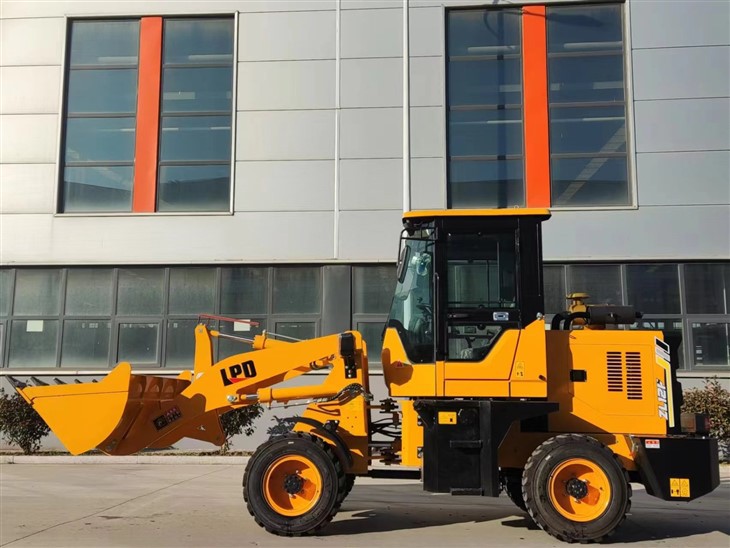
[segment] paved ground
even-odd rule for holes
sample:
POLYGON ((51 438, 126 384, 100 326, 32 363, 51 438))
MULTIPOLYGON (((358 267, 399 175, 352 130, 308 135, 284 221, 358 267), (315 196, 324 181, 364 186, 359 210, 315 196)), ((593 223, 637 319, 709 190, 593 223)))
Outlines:
MULTIPOLYGON (((3 464, 0 468, 0 545, 14 547, 238 547, 242 546, 285 547, 327 546, 346 547, 421 546, 562 546, 537 528, 505 498, 491 499, 426 494, 416 481, 360 479, 338 515, 322 536, 287 540, 267 534, 251 520, 242 503, 241 488, 241 465, 167 464, 3 464)), ((725 478, 720 488, 707 497, 688 504, 662 502, 635 489, 631 516, 612 540, 614 544, 641 546, 730 547, 730 478, 725 478)))

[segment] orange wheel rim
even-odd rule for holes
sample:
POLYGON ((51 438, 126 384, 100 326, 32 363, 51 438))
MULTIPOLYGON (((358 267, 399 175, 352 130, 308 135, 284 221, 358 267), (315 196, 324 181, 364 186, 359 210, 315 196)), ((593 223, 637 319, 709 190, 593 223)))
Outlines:
POLYGON ((322 477, 315 465, 310 459, 300 455, 285 455, 274 461, 269 467, 264 477, 263 484, 264 497, 269 506, 278 514, 291 517, 301 516, 311 510, 319 500, 322 490, 322 477))
POLYGON ((611 486, 608 477, 601 467, 589 460, 578 458, 564 460, 554 470, 549 479, 549 498, 554 508, 564 517, 572 521, 581 522, 593 521, 603 515, 608 507, 611 497, 611 486))

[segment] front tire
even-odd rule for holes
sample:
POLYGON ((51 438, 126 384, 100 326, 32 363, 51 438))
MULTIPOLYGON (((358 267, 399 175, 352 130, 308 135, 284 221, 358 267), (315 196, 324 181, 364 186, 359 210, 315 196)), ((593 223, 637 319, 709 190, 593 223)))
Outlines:
POLYGON ((346 477, 340 462, 328 445, 316 436, 296 434, 291 436, 271 440, 261 445, 250 459, 243 478, 243 495, 249 512, 259 525, 271 533, 284 536, 297 536, 315 533, 330 522, 339 509, 346 486, 346 477))
POLYGON ((593 438, 585 435, 566 434, 551 438, 536 448, 526 463, 522 481, 522 493, 528 512, 537 525, 554 537, 567 542, 599 542, 614 533, 624 520, 630 507, 631 488, 628 482, 628 475, 613 452, 593 438))

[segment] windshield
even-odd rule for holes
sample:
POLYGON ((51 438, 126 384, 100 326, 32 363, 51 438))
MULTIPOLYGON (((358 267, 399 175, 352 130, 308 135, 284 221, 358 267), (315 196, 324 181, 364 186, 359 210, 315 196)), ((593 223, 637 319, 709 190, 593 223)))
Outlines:
POLYGON ((387 325, 397 329, 409 359, 415 363, 433 362, 434 347, 433 294, 434 242, 432 238, 434 229, 428 228, 416 231, 402 239, 402 249, 399 257, 402 263, 398 265, 399 276, 387 325))

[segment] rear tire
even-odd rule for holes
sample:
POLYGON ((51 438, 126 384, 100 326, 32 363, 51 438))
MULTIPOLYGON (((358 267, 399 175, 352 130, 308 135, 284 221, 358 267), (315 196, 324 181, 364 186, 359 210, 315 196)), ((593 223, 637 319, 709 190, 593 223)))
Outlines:
POLYGON ((330 522, 339 509, 346 486, 346 477, 340 462, 329 446, 316 436, 295 434, 290 436, 273 439, 261 445, 250 459, 243 478, 243 495, 249 512, 259 525, 271 533, 284 536, 298 536, 316 533, 330 522))
POLYGON ((526 464, 522 481, 523 498, 529 514, 538 526, 561 541, 572 542, 600 542, 615 532, 624 520, 630 508, 631 489, 626 472, 613 452, 593 438, 585 435, 565 434, 549 439, 535 449, 526 464))
POLYGON ((523 497, 522 490, 522 478, 523 470, 515 468, 506 468, 501 470, 500 476, 502 488, 512 502, 521 510, 525 512, 527 511, 523 497))

